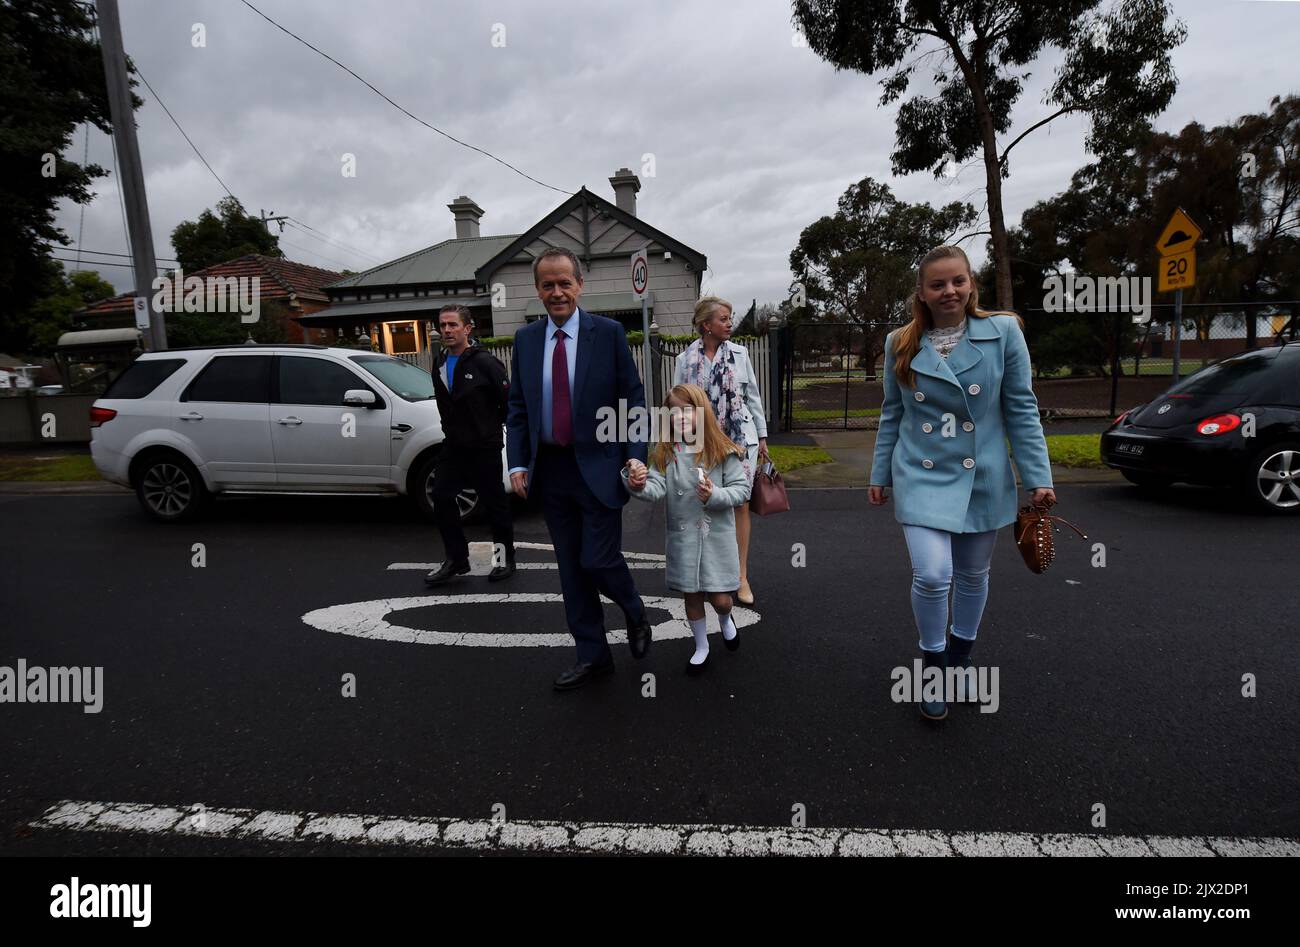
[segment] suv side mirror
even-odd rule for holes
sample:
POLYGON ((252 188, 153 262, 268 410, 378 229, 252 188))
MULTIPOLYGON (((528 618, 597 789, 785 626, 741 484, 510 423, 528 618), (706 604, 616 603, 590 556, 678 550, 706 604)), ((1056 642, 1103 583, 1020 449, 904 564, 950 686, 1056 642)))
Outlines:
POLYGON ((363 389, 350 389, 345 392, 343 399, 344 405, 348 405, 363 406, 369 408, 377 407, 377 400, 375 394, 371 391, 363 389))

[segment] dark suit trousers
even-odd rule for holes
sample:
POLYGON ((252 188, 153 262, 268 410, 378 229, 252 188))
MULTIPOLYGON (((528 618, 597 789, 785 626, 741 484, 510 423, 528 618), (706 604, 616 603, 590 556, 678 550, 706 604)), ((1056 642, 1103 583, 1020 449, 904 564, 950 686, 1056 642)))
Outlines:
POLYGON ((499 447, 465 447, 448 445, 440 453, 435 466, 434 501, 435 520, 443 540, 446 558, 459 563, 468 559, 468 545, 462 528, 456 494, 466 489, 476 490, 487 520, 491 524, 493 543, 505 546, 507 557, 514 558, 513 526, 508 497, 502 482, 501 452, 499 447))
POLYGON ((576 643, 579 662, 600 663, 609 657, 600 592, 617 604, 631 623, 645 620, 645 610, 621 551, 622 509, 610 509, 597 499, 584 482, 573 449, 540 444, 529 492, 538 497, 556 553, 568 625, 576 643))

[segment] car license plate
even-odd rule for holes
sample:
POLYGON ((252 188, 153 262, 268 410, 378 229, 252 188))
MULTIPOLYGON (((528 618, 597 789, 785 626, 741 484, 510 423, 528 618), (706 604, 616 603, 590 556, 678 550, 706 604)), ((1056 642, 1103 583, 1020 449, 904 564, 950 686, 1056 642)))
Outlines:
POLYGON ((1143 454, 1146 445, 1128 442, 1121 442, 1116 445, 1116 452, 1128 454, 1134 456, 1138 456, 1143 454))

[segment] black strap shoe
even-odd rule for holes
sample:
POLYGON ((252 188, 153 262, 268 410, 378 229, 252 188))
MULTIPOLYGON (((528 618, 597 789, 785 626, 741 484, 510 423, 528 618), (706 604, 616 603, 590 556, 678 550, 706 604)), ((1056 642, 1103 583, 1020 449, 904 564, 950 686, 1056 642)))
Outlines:
POLYGON ((468 561, 457 562, 450 560, 446 560, 441 564, 440 568, 427 574, 425 578, 426 585, 433 586, 441 584, 455 576, 468 574, 470 570, 470 565, 468 561))
POLYGON ((489 572, 488 579, 489 582, 497 582, 512 577, 516 570, 516 564, 514 558, 508 558, 504 565, 495 567, 489 572))
POLYGON ((647 618, 643 618, 639 623, 628 622, 627 636, 632 656, 636 659, 642 659, 647 655, 652 639, 652 631, 651 626, 647 618))
POLYGON ((578 662, 571 668, 565 670, 554 681, 554 690, 565 691, 580 688, 596 678, 612 673, 614 669, 614 663, 611 655, 605 661, 597 663, 590 663, 578 662))
POLYGON ((708 666, 709 662, 709 658, 711 651, 707 653, 704 661, 697 664, 688 660, 686 668, 686 672, 688 676, 695 677, 703 674, 708 666))

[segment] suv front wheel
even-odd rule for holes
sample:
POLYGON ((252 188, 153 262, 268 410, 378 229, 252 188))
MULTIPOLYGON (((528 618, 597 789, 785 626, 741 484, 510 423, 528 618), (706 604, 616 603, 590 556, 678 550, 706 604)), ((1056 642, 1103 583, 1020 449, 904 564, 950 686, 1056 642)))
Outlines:
POLYGON ((134 479, 138 501, 148 514, 161 522, 177 522, 192 518, 199 510, 207 498, 207 491, 198 472, 188 460, 176 453, 160 452, 149 456, 139 462, 134 479))
MULTIPOLYGON (((435 476, 437 453, 433 453, 419 464, 412 482, 410 492, 420 511, 427 519, 433 520, 435 516, 434 509, 435 476)), ((480 507, 478 492, 470 489, 464 489, 456 494, 456 501, 462 523, 472 522, 480 507)))

